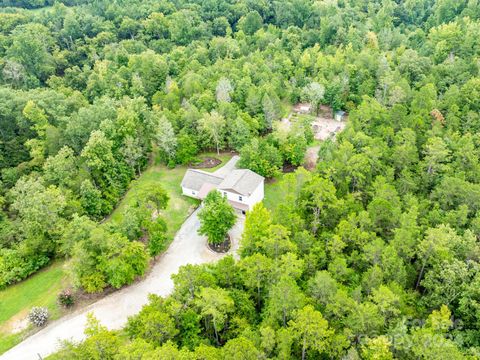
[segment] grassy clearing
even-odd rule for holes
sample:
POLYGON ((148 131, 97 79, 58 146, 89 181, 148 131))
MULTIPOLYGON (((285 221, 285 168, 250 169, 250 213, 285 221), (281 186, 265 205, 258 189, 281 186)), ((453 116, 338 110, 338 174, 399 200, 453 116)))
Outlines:
POLYGON ((66 277, 62 262, 57 262, 24 281, 18 284, 11 286, 4 290, 0 291, 0 302, 2 305, 0 308, 0 323, 3 323, 17 313, 29 305, 49 307, 51 314, 55 309, 49 305, 56 302, 56 290, 60 289, 66 277))
POLYGON ((162 213, 168 225, 168 236, 169 240, 173 239, 174 235, 178 230, 183 222, 198 204, 196 200, 182 196, 180 184, 187 167, 178 167, 173 169, 169 169, 161 165, 155 165, 146 170, 140 177, 131 183, 130 189, 110 217, 109 221, 121 222, 123 217, 123 212, 127 206, 131 206, 147 188, 153 184, 157 184, 165 189, 169 195, 170 199, 166 209, 162 213))
POLYGON ((0 355, 16 345, 21 342, 22 338, 22 333, 17 333, 19 334, 1 334, 0 337, 0 355))
POLYGON ((31 307, 36 306, 48 307, 50 315, 50 319, 58 319, 62 314, 62 310, 56 302, 56 298, 61 289, 68 284, 67 276, 63 268, 64 261, 58 261, 20 283, 11 286, 4 290, 0 291, 0 354, 12 347, 21 341, 28 329, 12 335, 12 330, 24 319, 31 307))
POLYGON ((282 190, 279 184, 280 184, 283 174, 281 174, 276 179, 272 179, 265 183, 264 194, 264 199, 263 201, 266 208, 273 212, 278 204, 282 202, 283 195, 282 190))

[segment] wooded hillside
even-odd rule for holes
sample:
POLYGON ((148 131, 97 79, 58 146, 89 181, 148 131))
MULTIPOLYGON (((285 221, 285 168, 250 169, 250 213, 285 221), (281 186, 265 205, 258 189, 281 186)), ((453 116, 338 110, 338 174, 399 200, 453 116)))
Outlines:
POLYGON ((362 0, 282 0, 62 1, 7 1, 0 13, 0 288, 20 281, 58 257, 72 257, 78 285, 90 292, 121 286, 144 272, 153 246, 138 240, 164 234, 163 222, 150 220, 151 206, 165 197, 161 190, 153 199, 147 195, 129 210, 124 223, 114 226, 98 224, 116 205, 133 179, 148 166, 150 156, 157 155, 170 167, 191 162, 201 150, 239 150, 244 165, 272 178, 279 174, 283 164, 300 165, 311 134, 308 122, 299 124, 286 135, 274 127, 293 103, 308 102, 316 109, 322 104, 350 113, 346 131, 321 144, 318 165, 314 172, 299 171, 282 177, 283 200, 271 213, 261 206, 248 214, 238 263, 229 257, 214 265, 184 267, 175 278, 175 292, 166 299, 155 298, 120 332, 110 332, 91 322, 86 343, 68 346, 58 358, 147 359, 155 358, 190 359, 336 358, 355 359, 459 359, 480 357, 480 136, 480 6, 477 0, 362 0), (120 263, 125 265, 119 275, 114 271, 120 263))

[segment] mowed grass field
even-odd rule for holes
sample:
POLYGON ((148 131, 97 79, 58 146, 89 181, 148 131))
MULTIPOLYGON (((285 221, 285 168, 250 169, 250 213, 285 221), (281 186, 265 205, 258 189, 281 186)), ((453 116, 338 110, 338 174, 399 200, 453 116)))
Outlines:
MULTIPOLYGON (((17 344, 29 333, 29 328, 14 334, 12 330, 26 317, 30 309, 34 306, 40 306, 49 308, 51 321, 60 317, 66 312, 57 303, 57 295, 63 289, 71 286, 65 268, 66 261, 57 261, 29 278, 0 292, 0 355, 17 344)), ((180 183, 187 169, 186 165, 171 169, 159 164, 155 164, 150 167, 137 179, 131 182, 129 189, 109 218, 104 221, 121 221, 125 208, 129 205, 133 205, 137 199, 147 188, 153 184, 161 186, 166 190, 170 197, 167 207, 162 213, 168 225, 168 242, 171 242, 184 221, 199 204, 198 200, 186 197, 181 194, 180 183)), ((217 166, 205 171, 214 171, 225 164, 233 155, 228 153, 206 153, 199 156, 199 160, 207 156, 220 159, 222 163, 217 166)))
POLYGON ((0 291, 0 354, 4 352, 22 340, 25 331, 14 333, 15 328, 20 325, 22 321, 27 315, 31 307, 36 306, 48 307, 51 319, 55 319, 61 316, 62 310, 56 303, 57 294, 68 284, 68 279, 63 267, 64 261, 58 261, 25 280, 0 291))
POLYGON ((132 182, 130 188, 118 206, 107 221, 118 222, 122 221, 125 209, 129 206, 134 205, 138 198, 140 198, 152 184, 164 187, 170 198, 166 209, 162 211, 162 215, 166 220, 168 228, 168 237, 171 241, 183 222, 199 203, 194 199, 184 197, 181 193, 180 183, 186 170, 185 166, 172 169, 168 169, 164 166, 160 165, 155 165, 146 170, 140 177, 132 182))

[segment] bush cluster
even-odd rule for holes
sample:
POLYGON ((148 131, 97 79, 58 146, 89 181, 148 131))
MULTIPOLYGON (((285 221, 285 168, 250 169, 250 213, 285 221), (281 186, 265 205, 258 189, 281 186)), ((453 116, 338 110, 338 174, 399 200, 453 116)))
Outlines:
POLYGON ((74 296, 71 290, 67 289, 59 293, 58 298, 58 300, 59 304, 65 307, 69 307, 73 305, 75 301, 75 300, 74 296))
POLYGON ((29 315, 28 316, 29 321, 34 325, 38 327, 41 327, 45 325, 48 320, 49 314, 48 309, 43 307, 33 307, 30 311, 29 315))

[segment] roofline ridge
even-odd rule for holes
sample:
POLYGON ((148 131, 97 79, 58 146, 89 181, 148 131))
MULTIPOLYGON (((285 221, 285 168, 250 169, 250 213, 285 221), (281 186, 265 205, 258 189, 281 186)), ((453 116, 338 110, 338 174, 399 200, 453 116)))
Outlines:
MULTIPOLYGON (((265 177, 261 175, 250 169, 244 168, 246 169, 234 169, 233 171, 237 170, 241 170, 242 171, 247 172, 247 171, 252 173, 264 179, 265 179, 265 177)), ((244 176, 243 174, 242 177, 244 176)))
POLYGON ((217 175, 216 174, 201 170, 201 169, 188 168, 187 171, 190 171, 207 175, 218 178, 219 179, 223 179, 225 178, 217 175))

